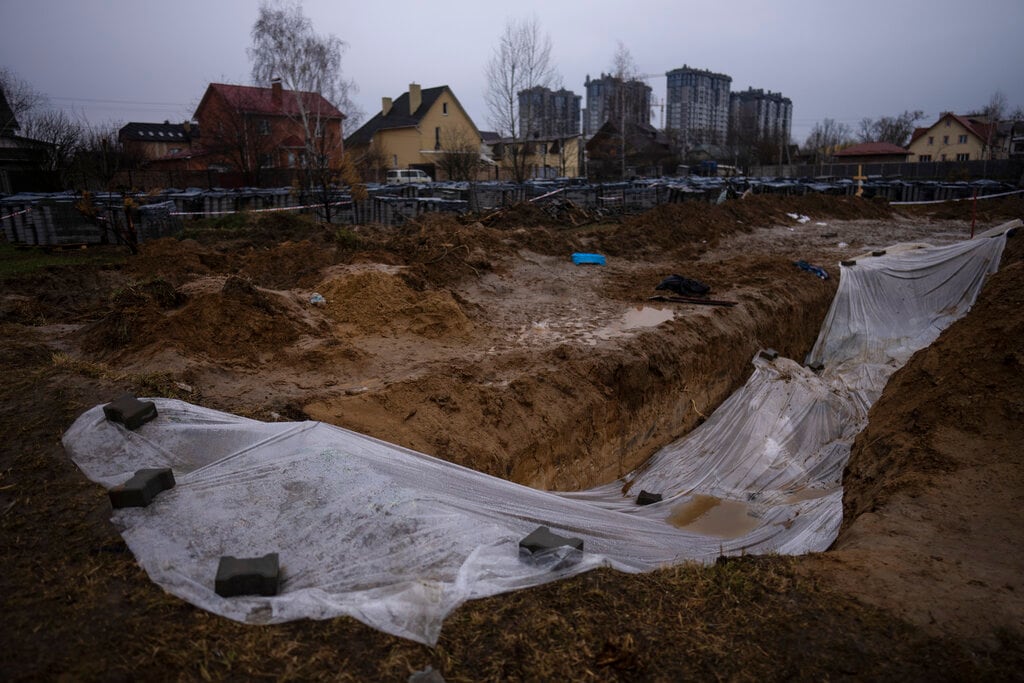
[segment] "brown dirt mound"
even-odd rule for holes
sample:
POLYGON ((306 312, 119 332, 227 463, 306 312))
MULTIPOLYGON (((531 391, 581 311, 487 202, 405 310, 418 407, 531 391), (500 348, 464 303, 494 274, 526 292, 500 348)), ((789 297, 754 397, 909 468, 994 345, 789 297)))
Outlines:
POLYGON ((480 221, 487 226, 497 228, 508 228, 549 226, 554 223, 552 217, 539 206, 529 202, 522 202, 489 213, 480 217, 480 221))
POLYGON ((898 207, 902 213, 909 215, 925 216, 941 220, 970 220, 974 218, 982 225, 1008 219, 1024 217, 1024 196, 1015 196, 992 199, 979 199, 976 205, 973 201, 953 201, 934 204, 902 206, 898 207))
POLYGON ((361 334, 409 333, 430 338, 464 335, 473 329, 472 323, 450 292, 427 291, 417 292, 400 276, 379 270, 367 270, 346 275, 323 283, 318 288, 326 300, 325 311, 331 319, 361 334))
POLYGON ((258 289, 248 279, 231 275, 219 291, 200 292, 187 299, 165 281, 127 287, 116 295, 108 314, 81 332, 83 349, 103 356, 123 351, 136 352, 146 347, 170 345, 187 353, 219 359, 236 359, 250 361, 265 353, 278 351, 296 341, 310 326, 293 310, 296 306, 283 295, 258 289))
POLYGON ((1020 381, 1024 367, 1024 320, 1019 313, 1024 307, 1024 239, 1019 235, 1008 240, 1000 271, 992 276, 969 315, 912 358, 911 362, 892 377, 883 395, 871 410, 868 427, 857 437, 844 478, 844 530, 863 513, 880 507, 899 491, 920 489, 929 485, 936 473, 950 473, 968 465, 970 448, 950 449, 945 447, 950 425, 967 425, 991 445, 1000 442, 1019 452, 1020 425, 1024 416, 1024 386, 1020 381), (968 362, 951 362, 959 358, 968 362))
POLYGON ((785 213, 794 212, 816 218, 830 218, 840 220, 875 219, 883 219, 891 216, 892 210, 887 201, 883 199, 867 199, 850 196, 831 196, 818 193, 810 193, 800 196, 784 196, 762 195, 758 197, 765 203, 785 213))
POLYGON ((597 246, 605 253, 618 256, 659 252, 673 253, 692 259, 706 249, 715 246, 720 238, 733 233, 760 227, 792 224, 794 220, 786 214, 795 213, 816 218, 856 219, 888 217, 891 213, 887 202, 812 194, 803 196, 756 195, 716 205, 696 201, 662 205, 640 215, 624 219, 621 227, 609 230, 596 230, 591 234, 597 246))
POLYGON ((155 325, 149 338, 162 339, 188 352, 215 358, 252 360, 266 353, 275 353, 295 342, 302 334, 310 331, 300 315, 294 312, 295 305, 277 292, 260 290, 244 277, 232 276, 227 279, 221 291, 197 295, 183 308, 163 318, 155 325))
POLYGON ((226 257, 194 240, 178 240, 171 237, 142 243, 139 253, 129 261, 127 271, 136 278, 143 279, 159 277, 179 286, 196 278, 214 273, 222 270, 227 262, 226 257))
POLYGON ((396 229, 380 243, 380 247, 410 266, 410 273, 414 281, 420 280, 436 287, 448 286, 470 277, 476 277, 495 268, 497 256, 509 253, 514 247, 502 232, 474 223, 463 224, 455 215, 434 213, 424 215, 396 229))
POLYGON ((164 311, 181 306, 187 298, 168 281, 161 278, 155 278, 144 282, 131 282, 113 293, 108 312, 97 321, 86 326, 81 333, 83 349, 91 352, 103 354, 110 351, 147 343, 149 339, 148 330, 158 323, 164 311))
POLYGON ((334 246, 305 240, 298 242, 286 242, 264 249, 255 250, 245 254, 242 258, 241 274, 248 277, 258 286, 275 289, 308 288, 319 282, 321 269, 334 263, 337 250, 334 246))

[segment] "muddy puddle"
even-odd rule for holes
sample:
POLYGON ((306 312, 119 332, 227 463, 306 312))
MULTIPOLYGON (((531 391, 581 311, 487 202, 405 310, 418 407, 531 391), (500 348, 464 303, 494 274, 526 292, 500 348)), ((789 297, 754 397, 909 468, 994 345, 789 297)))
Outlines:
POLYGON ((753 516, 747 504, 741 501, 725 500, 710 495, 695 495, 688 501, 673 507, 667 520, 670 524, 687 531, 724 538, 737 538, 755 529, 760 521, 753 516))

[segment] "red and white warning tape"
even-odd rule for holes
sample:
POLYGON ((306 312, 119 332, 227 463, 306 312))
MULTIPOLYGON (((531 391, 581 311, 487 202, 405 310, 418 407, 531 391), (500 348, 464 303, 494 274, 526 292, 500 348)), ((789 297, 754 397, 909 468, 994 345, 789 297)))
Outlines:
POLYGON ((0 216, 0 221, 8 218, 12 218, 19 215, 30 213, 32 211, 31 207, 26 209, 9 214, 0 216))

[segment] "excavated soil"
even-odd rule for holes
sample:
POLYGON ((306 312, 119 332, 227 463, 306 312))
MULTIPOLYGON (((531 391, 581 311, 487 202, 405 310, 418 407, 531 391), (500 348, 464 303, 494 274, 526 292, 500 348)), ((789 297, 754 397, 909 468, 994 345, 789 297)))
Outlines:
MULTIPOLYGON (((846 521, 834 551, 797 560, 759 559, 631 577, 605 572, 464 606, 450 618, 437 650, 403 643, 344 619, 260 629, 229 624, 160 593, 138 569, 111 526, 104 494, 66 461, 59 435, 81 411, 124 392, 171 396, 265 420, 312 418, 331 422, 533 487, 568 490, 602 484, 642 464, 652 452, 695 427, 746 378, 755 352, 767 346, 800 361, 812 345, 838 283, 793 266, 803 259, 837 274, 837 260, 898 242, 947 243, 969 235, 970 219, 941 220, 871 201, 813 196, 667 206, 618 222, 566 227, 532 206, 462 220, 435 214, 401 227, 326 228, 291 218, 189 228, 187 239, 154 241, 120 266, 61 265, 3 282, 0 356, 10 370, 0 417, 7 442, 22 445, 0 461, 0 507, 5 565, 0 591, 10 596, 0 666, 11 677, 134 677, 139 664, 163 652, 180 677, 404 679, 428 662, 450 680, 584 678, 632 679, 810 677, 1003 676, 1023 661, 1022 540, 1014 512, 1022 501, 1021 432, 1021 251, 1015 240, 975 309, 895 375, 857 442, 845 480, 846 521), (659 280, 674 272, 709 284, 716 306, 651 300, 659 280), (568 256, 575 251, 603 253, 607 266, 574 266, 568 256)), ((1015 216, 1016 203, 986 210, 990 225, 1015 216)))

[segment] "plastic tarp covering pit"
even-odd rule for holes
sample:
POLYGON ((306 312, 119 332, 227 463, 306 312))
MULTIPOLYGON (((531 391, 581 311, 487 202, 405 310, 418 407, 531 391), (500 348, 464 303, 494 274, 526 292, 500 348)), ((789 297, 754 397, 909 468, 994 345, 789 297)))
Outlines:
POLYGON ((436 643, 444 617, 464 601, 548 582, 604 565, 635 573, 686 561, 713 562, 719 555, 822 552, 834 541, 842 519, 841 477, 853 440, 891 372, 971 306, 987 274, 997 267, 1006 237, 998 236, 942 247, 917 249, 863 260, 842 271, 838 293, 809 360, 826 365, 818 375, 792 360, 755 358, 752 377, 696 430, 655 454, 647 464, 622 480, 587 491, 558 493, 535 490, 324 423, 264 423, 168 399, 156 399, 159 417, 132 432, 104 419, 101 405, 84 413, 64 435, 65 449, 87 477, 109 488, 124 482, 140 468, 171 467, 178 486, 159 495, 149 507, 114 510, 113 520, 143 568, 162 588, 200 607, 238 621, 259 624, 348 615, 378 629, 427 644, 436 643), (281 556, 281 590, 277 596, 221 598, 213 590, 220 556, 257 557, 272 552, 281 556), (541 564, 520 561, 518 542, 540 525, 584 541, 582 558, 570 564, 556 554, 541 564), (641 489, 662 494, 662 502, 640 507, 634 501, 641 489))

